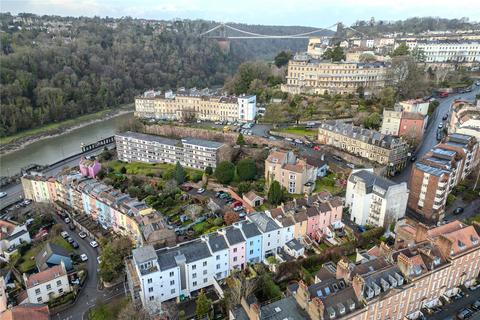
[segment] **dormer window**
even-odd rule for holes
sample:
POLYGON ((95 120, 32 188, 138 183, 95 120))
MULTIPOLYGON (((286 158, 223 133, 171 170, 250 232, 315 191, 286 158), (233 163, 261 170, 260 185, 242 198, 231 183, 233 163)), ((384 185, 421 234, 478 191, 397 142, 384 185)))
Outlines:
POLYGON ((473 245, 477 245, 478 243, 478 238, 477 238, 473 236, 470 237, 472 244, 473 245))
POLYGON ((403 285, 404 279, 400 274, 396 273, 395 272, 395 278, 397 279, 397 283, 399 287, 400 286, 403 285))
POLYGON ((397 286, 397 280, 393 277, 391 276, 393 275, 389 275, 389 277, 388 277, 391 287, 393 287, 393 288, 397 286))
POLYGON ((379 295, 381 291, 380 285, 379 287, 376 283, 373 283, 373 285, 375 296, 379 295))
POLYGON ((441 262, 440 257, 435 257, 433 261, 434 266, 438 266, 440 263, 441 262))
POLYGON ((337 306, 340 316, 341 315, 345 314, 346 310, 344 305, 342 303, 338 303, 337 306))
POLYGON ((366 295, 368 299, 373 297, 374 296, 374 292, 372 288, 368 286, 366 288, 366 295))
POLYGON ((380 281, 383 291, 387 291, 390 287, 389 283, 384 279, 382 278, 380 281))
POLYGON ((334 319, 336 316, 335 310, 331 307, 328 307, 327 309, 329 317, 331 318, 329 319, 334 319))
POLYGON ((457 243, 460 250, 464 250, 466 247, 464 243, 461 241, 459 239, 457 243))

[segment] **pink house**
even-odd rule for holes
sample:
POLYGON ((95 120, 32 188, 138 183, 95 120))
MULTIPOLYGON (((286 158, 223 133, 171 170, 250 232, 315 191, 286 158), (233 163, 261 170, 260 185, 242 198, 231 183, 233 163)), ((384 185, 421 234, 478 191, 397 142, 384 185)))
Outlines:
POLYGON ((95 178, 98 173, 101 169, 101 164, 96 160, 91 160, 84 158, 83 157, 80 161, 79 165, 81 174, 86 177, 95 178))
POLYGON ((341 200, 337 198, 334 198, 327 202, 322 202, 307 208, 306 212, 307 214, 307 235, 312 238, 318 240, 326 231, 329 226, 336 222, 341 221, 342 217, 343 208, 343 204, 341 200))
POLYGON ((231 269, 236 269, 241 270, 245 267, 246 261, 246 250, 245 252, 246 243, 245 239, 240 229, 235 227, 230 227, 223 231, 229 246, 230 266, 231 269))

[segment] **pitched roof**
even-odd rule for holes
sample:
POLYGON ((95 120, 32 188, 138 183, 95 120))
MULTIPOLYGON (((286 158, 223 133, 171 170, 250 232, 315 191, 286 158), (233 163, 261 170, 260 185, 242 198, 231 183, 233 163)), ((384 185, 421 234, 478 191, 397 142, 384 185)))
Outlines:
POLYGON ((49 313, 49 309, 47 305, 39 304, 25 303, 27 304, 18 305, 12 308, 13 309, 8 309, 1 314, 1 319, 4 320, 46 320, 50 319, 49 313))
POLYGON ((287 152, 279 151, 271 151, 266 160, 268 162, 272 163, 276 163, 283 164, 285 161, 287 156, 287 152))
POLYGON ((252 222, 256 224, 260 231, 265 232, 270 232, 279 229, 279 226, 269 217, 264 213, 263 212, 259 212, 253 214, 249 216, 252 222))
POLYGON ((41 270, 46 269, 47 267, 46 263, 50 257, 54 254, 65 257, 71 260, 69 251, 64 248, 53 243, 48 242, 44 247, 36 256, 35 259, 37 267, 41 270))
POLYGON ((243 222, 241 226, 243 232, 247 238, 250 238, 261 235, 261 233, 255 224, 251 222, 243 222))
POLYGON ((132 254, 137 264, 138 263, 143 263, 157 258, 157 255, 153 246, 143 246, 132 250, 132 254))
POLYGON ((234 245, 245 241, 245 240, 242 233, 239 229, 234 227, 231 227, 226 229, 225 235, 230 245, 234 245))
POLYGON ((225 239, 223 235, 217 233, 213 233, 215 234, 209 235, 208 240, 209 245, 212 251, 212 252, 216 252, 222 250, 228 249, 228 246, 225 239))
POLYGON ((370 193, 373 191, 373 186, 379 187, 384 190, 388 190, 389 186, 390 187, 396 184, 389 180, 382 177, 378 176, 371 172, 367 170, 360 170, 351 174, 348 181, 355 183, 361 180, 366 186, 367 192, 370 193))
POLYGON ((468 226, 464 228, 442 235, 447 238, 452 242, 451 255, 456 255, 465 251, 472 248, 480 246, 480 238, 478 234, 473 226, 468 226))
POLYGON ((258 195, 253 191, 250 191, 243 196, 245 197, 251 201, 253 201, 258 197, 264 199, 258 195))
POLYGON ((210 257, 211 255, 208 245, 199 239, 197 239, 190 242, 184 243, 179 245, 175 247, 162 249, 157 251, 158 261, 161 271, 173 268, 177 266, 177 259, 181 260, 185 259, 185 263, 190 263, 210 257))
POLYGON ((63 265, 57 265, 35 274, 33 274, 27 278, 27 280, 25 284, 27 288, 30 288, 38 285, 39 284, 47 282, 59 277, 63 276, 67 274, 65 270, 62 266, 63 265))

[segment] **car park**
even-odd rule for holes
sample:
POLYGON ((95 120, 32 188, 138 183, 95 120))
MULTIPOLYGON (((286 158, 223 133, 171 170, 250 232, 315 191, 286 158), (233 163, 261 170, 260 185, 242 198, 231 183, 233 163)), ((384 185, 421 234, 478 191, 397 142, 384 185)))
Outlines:
POLYGON ((66 238, 70 237, 69 236, 68 232, 64 231, 62 231, 61 234, 62 238, 66 239, 66 238))
POLYGON ((87 234, 84 232, 82 231, 78 233, 79 237, 83 239, 86 238, 87 234))
POLYGON ((87 255, 83 253, 83 254, 80 255, 81 261, 83 261, 83 262, 88 260, 88 256, 87 255))
POLYGON ((90 241, 90 243, 89 243, 91 247, 95 248, 98 247, 98 243, 95 241, 90 241))

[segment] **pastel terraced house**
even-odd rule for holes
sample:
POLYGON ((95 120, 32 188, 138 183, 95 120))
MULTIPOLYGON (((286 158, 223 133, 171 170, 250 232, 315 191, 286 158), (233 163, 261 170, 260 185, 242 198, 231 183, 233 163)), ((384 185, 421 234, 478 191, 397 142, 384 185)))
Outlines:
POLYGON ((245 240, 241 231, 241 230, 235 227, 229 227, 218 232, 224 234, 226 239, 229 246, 230 262, 230 268, 233 269, 241 270, 244 268, 246 260, 245 245, 246 245, 245 240))

